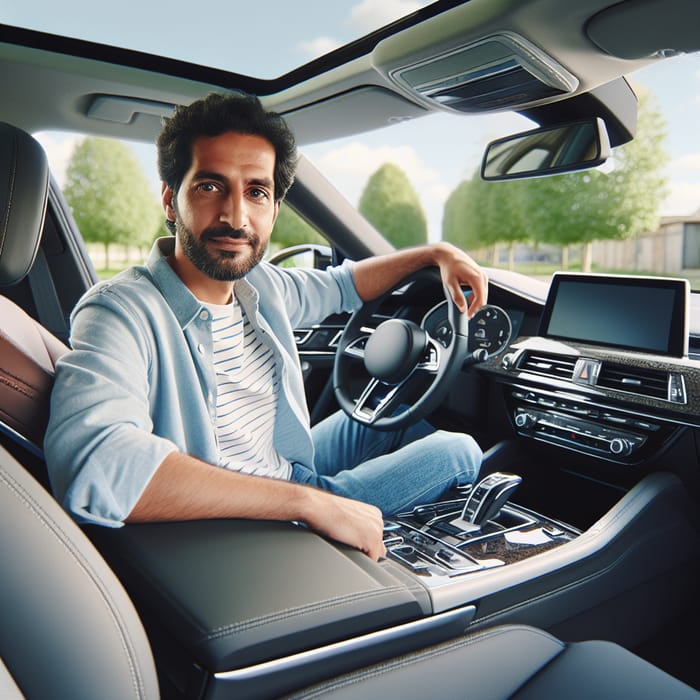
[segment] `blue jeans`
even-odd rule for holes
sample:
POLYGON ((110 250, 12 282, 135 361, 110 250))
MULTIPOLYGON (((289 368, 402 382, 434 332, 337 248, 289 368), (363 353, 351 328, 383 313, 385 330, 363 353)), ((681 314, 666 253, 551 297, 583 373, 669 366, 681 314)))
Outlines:
POLYGON ((291 480, 315 486, 339 495, 375 505, 387 516, 410 509, 419 504, 433 502, 441 497, 450 487, 472 483, 476 480, 481 462, 482 452, 475 440, 469 435, 436 430, 424 420, 401 431, 379 431, 360 424, 339 411, 314 426, 312 432, 315 449, 315 470, 297 464, 293 465, 291 480))

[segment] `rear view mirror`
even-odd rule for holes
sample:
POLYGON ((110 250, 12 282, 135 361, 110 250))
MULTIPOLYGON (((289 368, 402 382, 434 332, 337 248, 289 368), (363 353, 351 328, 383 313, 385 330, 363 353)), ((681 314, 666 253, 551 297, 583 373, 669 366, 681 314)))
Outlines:
POLYGON ((604 122, 599 118, 543 127, 495 140, 488 145, 482 163, 481 175, 484 180, 504 180, 558 174, 598 166, 605 162, 610 155, 610 144, 604 122))

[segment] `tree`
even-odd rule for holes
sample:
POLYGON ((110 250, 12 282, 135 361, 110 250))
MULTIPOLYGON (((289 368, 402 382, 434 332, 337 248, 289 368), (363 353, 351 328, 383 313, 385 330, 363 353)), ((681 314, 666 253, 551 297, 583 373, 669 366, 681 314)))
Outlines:
POLYGON ((442 222, 442 238, 466 250, 483 245, 482 241, 478 241, 476 232, 478 228, 474 221, 476 214, 472 205, 475 200, 471 195, 471 188, 477 186, 476 179, 461 181, 456 189, 449 195, 445 203, 442 222))
POLYGON ((471 180, 460 183, 447 200, 443 217, 443 239, 449 241, 465 250, 493 246, 494 264, 497 264, 498 244, 505 243, 509 245, 509 266, 513 266, 514 257, 513 253, 515 244, 529 239, 531 230, 523 216, 521 199, 522 181, 490 182, 482 180, 477 172, 471 180))
POLYGON ((157 199, 153 193, 136 157, 127 146, 116 140, 88 137, 78 144, 71 157, 67 170, 64 194, 83 237, 87 242, 104 244, 105 254, 105 267, 109 269, 109 246, 114 243, 139 246, 150 245, 162 225, 163 213, 157 199))
POLYGON ((666 180, 662 171, 669 158, 664 147, 666 127, 663 117, 649 92, 639 91, 639 99, 637 133, 632 141, 614 150, 612 170, 592 169, 564 175, 527 181, 524 205, 527 217, 540 240, 564 246, 582 243, 584 252, 582 266, 584 271, 591 271, 591 245, 594 240, 623 239, 635 234, 657 229, 659 222, 659 207, 666 191, 666 180))
POLYGON ((666 130, 663 118, 651 95, 640 90, 637 134, 632 141, 615 149, 613 170, 593 169, 555 176, 503 182, 483 182, 477 173, 468 183, 461 183, 447 201, 443 223, 443 237, 463 247, 507 242, 526 241, 533 244, 544 242, 564 247, 575 244, 584 245, 583 270, 590 271, 591 244, 594 240, 619 239, 658 228, 658 210, 665 193, 666 181, 662 171, 668 159, 664 146, 666 130))
POLYGON ((418 196, 404 172, 396 165, 389 163, 383 165, 370 177, 360 198, 359 210, 397 249, 427 242, 427 223, 425 214, 420 204, 418 196))
POLYGON ((327 244, 327 241, 308 223, 288 205, 282 201, 278 217, 275 223, 272 234, 272 239, 276 248, 283 248, 308 243, 327 244))

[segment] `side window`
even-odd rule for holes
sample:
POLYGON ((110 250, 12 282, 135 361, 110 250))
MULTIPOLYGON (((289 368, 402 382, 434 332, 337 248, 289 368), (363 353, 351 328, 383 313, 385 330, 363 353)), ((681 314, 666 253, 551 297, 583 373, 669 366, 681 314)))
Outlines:
POLYGON ((331 264, 331 249, 326 239, 311 225, 292 209, 287 203, 283 202, 271 236, 270 247, 268 257, 271 262, 281 266, 323 269, 331 264))
POLYGON ((47 154, 52 172, 65 198, 98 275, 105 280, 129 266, 143 262, 154 240, 168 232, 164 224, 164 216, 160 201, 156 164, 155 146, 148 144, 134 144, 113 139, 92 137, 81 134, 53 133, 36 134, 47 154))
POLYGON ((305 220, 287 203, 283 202, 271 236, 271 250, 273 254, 283 249, 298 245, 313 244, 319 244, 328 245, 327 239, 305 220))

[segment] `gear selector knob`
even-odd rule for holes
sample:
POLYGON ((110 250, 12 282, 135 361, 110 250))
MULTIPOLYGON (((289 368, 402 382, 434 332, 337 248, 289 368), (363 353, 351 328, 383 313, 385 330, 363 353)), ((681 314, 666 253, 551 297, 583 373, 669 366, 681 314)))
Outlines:
POLYGON ((521 482, 522 478, 516 474, 500 472, 495 472, 483 478, 472 490, 465 504, 460 520, 479 528, 490 519, 497 515, 501 508, 505 504, 521 482))

